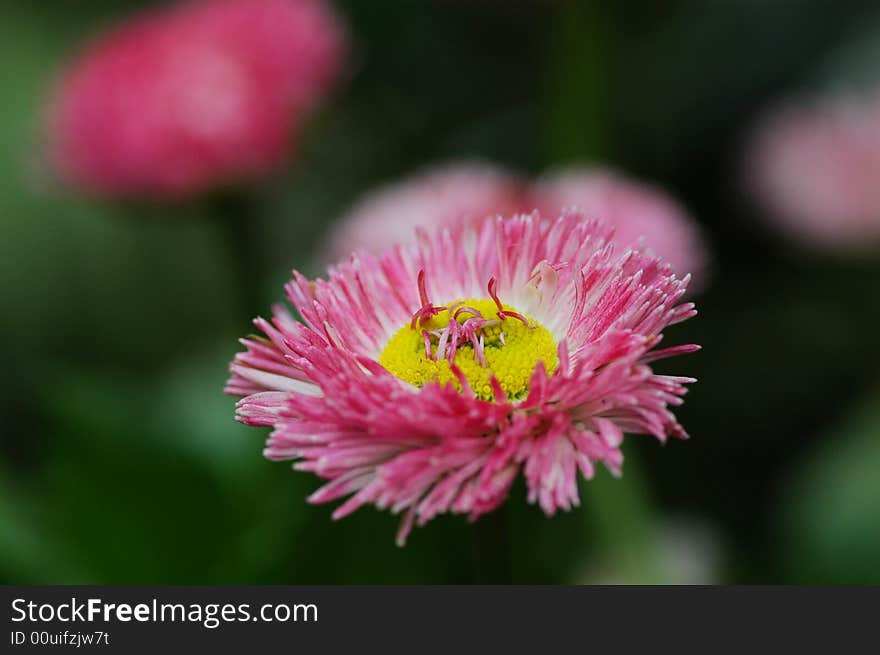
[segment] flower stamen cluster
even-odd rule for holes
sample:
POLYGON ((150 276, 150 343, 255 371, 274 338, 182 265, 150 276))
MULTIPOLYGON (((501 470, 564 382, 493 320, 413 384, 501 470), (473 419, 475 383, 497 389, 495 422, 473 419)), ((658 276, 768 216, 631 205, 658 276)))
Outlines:
MULTIPOLYGON (((428 298, 425 286, 425 275, 423 270, 419 272, 418 279, 421 306, 413 315, 410 325, 411 329, 421 329, 426 359, 437 361, 444 359, 453 365, 459 345, 470 344, 473 349, 474 358, 480 366, 486 368, 488 364, 486 358, 484 329, 497 326, 509 317, 518 320, 528 329, 535 329, 536 325, 530 323, 529 319, 520 313, 504 306, 498 295, 496 277, 491 277, 488 283, 488 292, 496 309, 495 313, 496 319, 486 318, 483 311, 464 300, 458 300, 446 305, 434 305, 428 298), (441 312, 449 315, 448 323, 440 329, 428 329, 426 328, 441 312)), ((502 346, 506 345, 506 338, 503 330, 499 328, 493 335, 502 346)))

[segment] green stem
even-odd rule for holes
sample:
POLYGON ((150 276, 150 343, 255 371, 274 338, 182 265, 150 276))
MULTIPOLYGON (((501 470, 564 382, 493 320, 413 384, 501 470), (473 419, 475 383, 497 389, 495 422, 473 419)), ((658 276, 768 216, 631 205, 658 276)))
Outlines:
POLYGON ((648 488, 637 457, 630 448, 624 468, 624 477, 618 480, 609 475, 597 474, 596 478, 582 485, 581 489, 582 505, 588 525, 588 530, 595 547, 596 565, 602 567, 601 575, 610 574, 615 581, 644 584, 665 582, 665 573, 659 550, 657 527, 648 488))
POLYGON ((481 518, 474 526, 477 570, 476 569, 476 581, 481 584, 510 584, 512 580, 511 571, 511 551, 508 510, 505 504, 493 512, 481 518))
POLYGON ((245 190, 236 190, 213 198, 211 204, 212 215, 216 221, 233 270, 233 276, 241 311, 248 317, 256 316, 265 310, 261 293, 262 277, 259 232, 260 213, 258 199, 255 193, 245 190))

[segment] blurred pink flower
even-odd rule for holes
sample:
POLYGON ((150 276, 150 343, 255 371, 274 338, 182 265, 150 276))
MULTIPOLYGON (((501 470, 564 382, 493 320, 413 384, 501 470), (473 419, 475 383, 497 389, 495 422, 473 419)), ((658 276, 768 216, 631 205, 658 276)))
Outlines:
POLYGON ((615 241, 626 247, 635 247, 643 236, 647 246, 671 265, 679 275, 692 274, 698 286, 704 282, 707 256, 707 248, 697 224, 677 202, 662 191, 602 168, 574 168, 558 171, 530 185, 512 174, 486 164, 464 163, 447 165, 382 188, 367 195, 352 208, 337 225, 331 235, 328 259, 340 258, 360 247, 377 253, 391 243, 414 239, 414 228, 456 224, 466 219, 476 220, 493 215, 508 215, 515 212, 529 212, 537 208, 543 215, 556 216, 565 208, 574 207, 583 211, 588 217, 601 219, 615 228, 615 241))
POLYGON ((767 214, 786 233, 804 243, 832 249, 857 250, 880 245, 880 101, 834 99, 808 106, 787 106, 771 112, 758 126, 750 141, 746 157, 746 178, 748 187, 767 214))
POLYGON ((346 37, 340 21, 324 0, 194 0, 141 14, 98 38, 59 79, 49 118, 51 156, 63 175, 72 182, 98 193, 171 197, 201 192, 216 186, 261 176, 279 164, 297 136, 297 127, 310 108, 327 90, 341 69, 346 37))
POLYGON ((598 168, 571 168, 556 171, 542 178, 533 187, 532 200, 536 208, 544 214, 553 215, 568 207, 576 207, 590 217, 599 218, 614 227, 614 239, 624 247, 636 247, 642 238, 651 251, 670 264, 678 275, 691 274, 698 286, 704 283, 708 250, 698 226, 679 203, 661 189, 640 182, 636 182, 608 169, 598 168))
POLYGON ((402 181, 378 189, 365 195, 336 225, 330 237, 326 257, 329 262, 341 259, 357 249, 365 249, 373 253, 381 252, 391 244, 410 240, 414 237, 416 228, 433 229, 440 225, 452 225, 469 220, 476 220, 495 215, 509 215, 522 210, 527 203, 524 199, 525 185, 514 175, 500 168, 480 162, 460 162, 426 170, 402 181))
POLYGON ((296 460, 295 469, 312 472, 328 481, 309 498, 315 504, 349 497, 332 515, 338 519, 368 504, 404 514, 397 540, 402 544, 413 524, 423 525, 441 512, 465 513, 473 520, 502 504, 519 472, 525 476, 529 499, 549 515, 578 505, 577 472, 590 479, 598 462, 620 474, 624 433, 645 433, 663 439, 687 436, 669 408, 680 404, 690 378, 654 374, 650 362, 698 349, 692 345, 655 349, 665 328, 695 315, 693 304, 679 304, 689 279, 678 280, 664 263, 643 251, 615 249, 606 226, 570 212, 553 221, 530 215, 489 218, 435 229, 410 245, 396 247, 377 257, 363 250, 329 271, 329 279, 312 281, 295 272, 286 292, 302 321, 276 306, 272 322, 257 318, 255 325, 266 336, 243 339, 246 350, 235 356, 226 392, 243 397, 237 405, 237 419, 249 425, 274 427, 264 454, 272 460, 296 460))

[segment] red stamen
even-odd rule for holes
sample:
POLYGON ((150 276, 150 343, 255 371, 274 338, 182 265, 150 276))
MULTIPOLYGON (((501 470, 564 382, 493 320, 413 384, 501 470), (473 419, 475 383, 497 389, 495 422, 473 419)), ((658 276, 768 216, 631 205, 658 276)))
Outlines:
POLYGON ((488 292, 490 296, 495 303, 500 313, 503 311, 503 306, 498 296, 497 291, 497 279, 493 276, 489 279, 488 286, 488 292))
POLYGON ((472 314, 476 317, 482 319, 482 315, 480 311, 474 308, 467 306, 462 305, 455 311, 453 315, 453 319, 458 319, 459 315, 463 312, 467 312, 472 314))
POLYGON ((497 292, 497 280, 493 275, 488 282, 488 293, 497 306, 498 310, 496 314, 500 320, 504 321, 507 317, 511 317, 521 321, 526 327, 533 327, 525 317, 525 316, 517 312, 505 310, 497 292))
POLYGON ((442 306, 427 305, 422 307, 413 314, 411 322, 411 328, 416 329, 417 325, 426 322, 441 312, 446 310, 446 307, 442 306))
POLYGON ((427 330, 422 331, 423 336, 426 354, 426 359, 432 359, 430 348, 431 345, 430 340, 430 336, 427 330))
MULTIPOLYGON (((459 342, 459 335, 458 330, 454 328, 450 325, 451 340, 446 355, 447 360, 451 365, 454 361, 454 359, 459 342)), ((457 322, 451 322, 458 326, 457 322)))
POLYGON ((450 333, 450 329, 448 327, 443 329, 440 333, 438 343, 435 352, 435 359, 438 361, 445 357, 447 343, 449 338, 450 333))
POLYGON ((423 268, 418 274, 418 284, 420 300, 422 304, 420 308, 413 314, 411 322, 411 329, 416 329, 417 325, 426 322, 441 312, 447 309, 445 306, 435 306, 429 301, 426 289, 425 276, 423 268))
POLYGON ((423 268, 418 272, 417 281, 419 291, 421 306, 430 305, 426 290, 426 285, 425 272, 423 268))
POLYGON ((528 319, 523 315, 517 312, 505 310, 498 312, 498 316, 503 320, 509 316, 516 319, 521 321, 526 327, 530 328, 534 328, 534 325, 530 325, 528 319))
POLYGON ((474 354, 475 358, 480 365, 485 368, 487 364, 483 347, 484 343, 483 336, 480 334, 479 339, 475 332, 471 338, 474 349, 474 354))

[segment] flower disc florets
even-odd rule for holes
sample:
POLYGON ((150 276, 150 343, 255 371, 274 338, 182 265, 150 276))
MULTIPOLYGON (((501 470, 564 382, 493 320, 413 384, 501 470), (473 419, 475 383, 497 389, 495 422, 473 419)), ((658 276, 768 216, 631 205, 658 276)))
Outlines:
MULTIPOLYGON (((462 299, 436 307, 426 300, 411 322, 393 335, 379 357, 378 362, 395 376, 420 388, 429 382, 452 383, 460 391, 467 384, 478 397, 485 400, 520 400, 527 394, 529 382, 539 362, 543 362, 547 372, 552 373, 558 365, 557 345, 552 335, 544 326, 501 302, 496 296, 489 299, 462 299)), ((490 290, 494 285, 493 279, 489 285, 490 290)))

